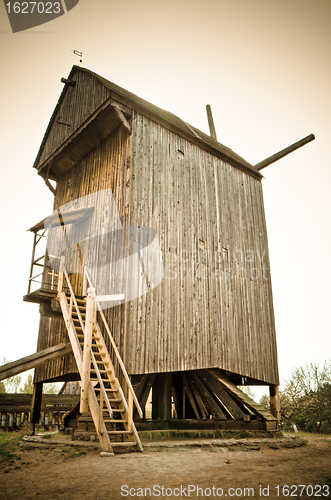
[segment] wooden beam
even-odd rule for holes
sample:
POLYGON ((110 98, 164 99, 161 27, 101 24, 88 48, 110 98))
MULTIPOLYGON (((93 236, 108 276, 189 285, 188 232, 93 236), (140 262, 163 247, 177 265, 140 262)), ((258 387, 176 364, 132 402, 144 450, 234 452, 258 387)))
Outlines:
POLYGON ((34 386, 32 398, 31 411, 32 413, 31 422, 33 425, 33 435, 35 428, 35 424, 39 422, 41 409, 42 397, 43 384, 44 383, 41 382, 34 384, 34 386))
POLYGON ((193 372, 189 372, 187 375, 187 379, 189 383, 190 388, 195 399, 202 416, 202 418, 209 418, 204 403, 198 390, 195 386, 194 381, 192 375, 193 372))
POLYGON ((227 418, 227 416, 221 408, 219 403, 215 400, 212 394, 211 394, 206 386, 198 376, 195 370, 192 374, 191 379, 203 402, 205 407, 207 408, 210 414, 219 419, 227 418))
POLYGON ((37 367, 54 359, 70 354, 72 351, 71 344, 70 343, 66 344, 62 344, 48 348, 29 356, 25 357, 13 362, 4 365, 0 367, 0 381, 8 378, 23 372, 37 367))
POLYGON ((216 369, 211 369, 210 372, 216 376, 219 381, 223 384, 226 390, 227 390, 243 403, 247 407, 251 410, 256 414, 260 416, 265 420, 276 421, 275 417, 270 413, 261 405, 248 396, 225 377, 216 369))
POLYGON ((211 106, 208 104, 207 103, 206 107, 208 122, 210 132, 210 136, 216 141, 217 141, 217 137, 214 123, 212 113, 211 106))
POLYGON ((289 154, 297 149, 314 140, 315 138, 314 134, 310 134, 310 135, 295 143, 290 146, 271 156, 259 163, 254 166, 259 171, 271 164, 275 162, 289 154))
POLYGON ((207 387, 216 394, 232 418, 238 420, 244 420, 244 413, 240 407, 236 402, 232 396, 224 389, 222 385, 218 380, 213 374, 206 370, 202 370, 198 372, 198 373, 207 387))
POLYGON ((270 412, 277 420, 279 424, 281 420, 281 418, 280 399, 279 394, 279 386, 274 385, 270 385, 269 387, 270 401, 270 412))
POLYGON ((76 83, 76 81, 67 79, 62 77, 61 79, 61 83, 63 83, 73 87, 75 87, 76 83))
POLYGON ((118 106, 113 100, 112 105, 118 117, 121 121, 129 133, 130 135, 132 131, 129 123, 122 112, 119 106, 118 106))
POLYGON ((200 419, 200 416, 197 407, 195 403, 194 398, 187 380, 185 375, 183 372, 183 382, 184 390, 187 396, 195 415, 197 419, 200 419))

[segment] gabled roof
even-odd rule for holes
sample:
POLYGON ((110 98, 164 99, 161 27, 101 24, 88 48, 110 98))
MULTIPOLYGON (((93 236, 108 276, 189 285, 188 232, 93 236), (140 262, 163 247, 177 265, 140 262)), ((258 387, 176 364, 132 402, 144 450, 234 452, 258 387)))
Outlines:
MULTIPOLYGON (((167 128, 204 149, 217 156, 258 179, 262 178, 260 172, 252 165, 227 147, 218 142, 211 137, 194 127, 190 125, 172 113, 162 109, 109 81, 95 73, 87 69, 77 66, 73 66, 67 80, 74 80, 75 73, 79 71, 92 76, 104 85, 109 92, 111 98, 129 108, 137 111, 167 128)), ((40 174, 44 176, 46 172, 41 173, 44 164, 39 165, 40 159, 50 131, 52 127, 69 85, 66 84, 61 94, 46 131, 33 167, 38 169, 40 174)))

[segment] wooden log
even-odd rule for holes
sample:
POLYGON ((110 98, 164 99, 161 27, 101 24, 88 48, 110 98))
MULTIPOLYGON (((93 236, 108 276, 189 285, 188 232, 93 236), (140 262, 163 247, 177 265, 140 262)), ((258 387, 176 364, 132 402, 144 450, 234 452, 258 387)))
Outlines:
POLYGON ((71 344, 69 343, 67 344, 60 344, 56 346, 50 347, 34 354, 20 359, 16 361, 9 363, 0 367, 0 381, 36 367, 48 362, 49 361, 57 358, 62 357, 72 352, 71 344))
POLYGON ((297 149, 314 140, 315 138, 314 134, 310 134, 310 135, 297 142, 275 154, 267 158, 254 166, 259 171, 289 154, 297 149))
POLYGON ((217 137, 214 123, 212 113, 211 108, 209 104, 207 104, 206 107, 208 121, 210 133, 210 136, 216 141, 217 141, 217 137))
POLYGON ((204 403, 199 392, 195 386, 192 375, 192 372, 188 372, 187 379, 189 383, 190 388, 194 397, 200 412, 201 412, 202 418, 208 418, 209 416, 204 405, 204 403))
POLYGON ((190 403, 196 418, 199 419, 200 417, 198 409, 194 400, 194 398, 189 384, 184 373, 183 374, 183 384, 185 393, 190 403))
POLYGON ((206 370, 202 370, 197 372, 207 387, 216 394, 229 412, 231 417, 232 418, 240 420, 243 420, 244 416, 244 413, 240 407, 236 402, 232 396, 227 392, 217 378, 210 373, 206 370))
POLYGON ((253 411, 256 415, 261 416, 264 420, 276 421, 275 417, 270 413, 261 405, 248 396, 231 382, 227 379, 217 370, 211 369, 210 372, 215 375, 225 388, 227 390, 243 403, 246 407, 253 411))
POLYGON ((280 399, 279 394, 279 386, 274 385, 270 385, 269 387, 270 401, 270 412, 277 420, 279 424, 281 420, 281 418, 280 399))
POLYGON ((43 384, 44 383, 40 382, 36 384, 34 384, 34 386, 32 398, 31 410, 32 416, 31 421, 34 425, 39 422, 40 418, 41 410, 42 394, 43 384))
MULTIPOLYGON (((143 388, 139 387, 139 391, 136 390, 136 395, 139 401, 140 406, 142 409, 144 417, 145 419, 145 408, 148 398, 149 394, 154 382, 156 374, 151 374, 144 377, 144 381, 143 388)), ((140 419, 140 418, 136 409, 135 408, 134 415, 134 419, 140 419)))
POLYGON ((213 396, 205 385, 199 377, 195 371, 191 375, 191 379, 203 402, 205 407, 207 408, 210 414, 217 418, 222 419, 227 418, 227 416, 216 401, 213 396))

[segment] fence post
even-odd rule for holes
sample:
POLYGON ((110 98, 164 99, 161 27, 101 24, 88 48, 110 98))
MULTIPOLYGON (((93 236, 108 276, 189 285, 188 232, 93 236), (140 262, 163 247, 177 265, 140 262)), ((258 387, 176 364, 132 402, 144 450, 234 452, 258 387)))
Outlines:
POLYGON ((81 393, 80 408, 80 412, 83 413, 88 411, 88 397, 90 377, 91 359, 91 355, 92 337, 93 329, 95 289, 91 287, 87 290, 86 309, 85 334, 84 337, 83 365, 82 389, 81 393))

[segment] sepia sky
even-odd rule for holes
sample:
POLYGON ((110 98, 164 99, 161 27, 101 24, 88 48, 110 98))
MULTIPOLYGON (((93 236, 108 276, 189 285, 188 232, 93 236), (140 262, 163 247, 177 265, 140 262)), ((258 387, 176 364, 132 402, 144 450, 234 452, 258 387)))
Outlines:
POLYGON ((23 303, 22 298, 27 291, 33 238, 26 230, 52 212, 53 196, 32 167, 49 120, 63 87, 60 81, 80 59, 71 50, 83 51, 83 66, 155 104, 174 113, 192 125, 208 133, 205 107, 208 102, 212 108, 218 139, 253 165, 313 132, 316 140, 262 171, 269 244, 281 382, 289 377, 292 368, 311 361, 321 362, 331 358, 330 322, 331 292, 330 248, 331 186, 330 144, 331 126, 331 29, 331 0, 193 0, 141 1, 80 0, 78 5, 62 17, 32 29, 12 34, 4 5, 0 3, 1 121, 0 179, 1 183, 0 211, 2 225, 0 306, 1 310, 0 363, 3 357, 14 360, 35 352, 38 333, 38 304, 23 303))

